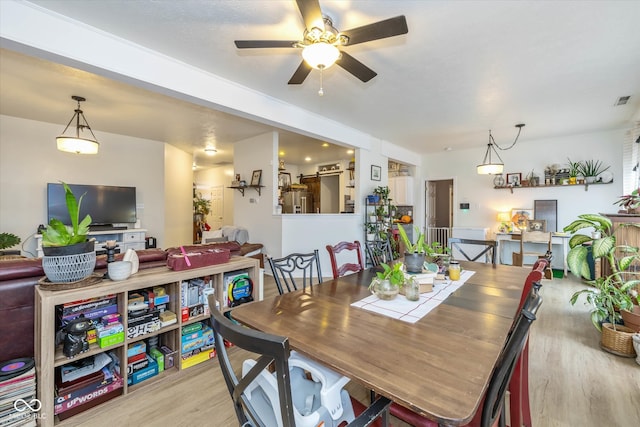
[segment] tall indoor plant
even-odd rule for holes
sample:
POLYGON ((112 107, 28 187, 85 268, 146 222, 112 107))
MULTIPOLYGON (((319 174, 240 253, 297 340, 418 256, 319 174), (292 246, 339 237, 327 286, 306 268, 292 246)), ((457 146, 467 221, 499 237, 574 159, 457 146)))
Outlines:
POLYGON ((424 240, 424 235, 419 231, 418 227, 415 227, 416 238, 415 243, 411 242, 403 226, 399 226, 398 230, 401 240, 405 247, 404 252, 404 261, 407 272, 414 273, 421 273, 424 266, 426 250, 424 240))
MULTIPOLYGON (((588 303, 592 304, 591 319, 594 326, 602 332, 601 339, 601 346, 606 350, 619 354, 621 349, 612 347, 611 342, 627 342, 623 346, 633 353, 631 334, 632 330, 616 324, 621 320, 620 310, 629 310, 633 307, 632 292, 640 283, 634 271, 628 271, 630 266, 634 263, 640 262, 639 248, 626 245, 617 245, 612 222, 607 217, 597 214, 584 214, 563 229, 573 234, 569 242, 570 249, 567 255, 567 264, 574 275, 585 279, 594 287, 575 292, 571 298, 571 304, 575 304, 579 296, 585 296, 588 303), (592 278, 590 257, 595 262, 602 260, 608 263, 611 273, 605 277, 592 278), (619 333, 627 335, 620 338, 608 338, 613 334, 619 333), (585 234, 577 233, 581 230, 594 230, 593 233, 585 234)), ((637 223, 623 223, 620 227, 638 227, 637 223)))

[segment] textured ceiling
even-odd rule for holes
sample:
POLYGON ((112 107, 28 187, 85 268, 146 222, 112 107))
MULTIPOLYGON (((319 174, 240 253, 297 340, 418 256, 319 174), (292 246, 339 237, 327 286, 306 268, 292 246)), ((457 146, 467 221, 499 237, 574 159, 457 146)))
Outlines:
MULTIPOLYGON (((30 2, 247 87, 419 153, 476 147, 486 144, 489 128, 499 144, 510 142, 515 134, 514 124, 524 122, 521 143, 541 138, 622 127, 640 110, 640 1, 541 2, 537 1, 319 1, 324 13, 331 16, 337 29, 348 29, 402 14, 407 18, 409 34, 343 48, 379 74, 371 82, 363 83, 338 66, 324 71, 324 97, 318 97, 319 73, 314 70, 301 86, 286 85, 300 62, 299 51, 292 49, 237 50, 232 42, 237 39, 301 39, 304 26, 294 0, 197 1, 125 0, 96 1, 38 0, 30 2), (618 96, 632 95, 627 106, 614 106, 618 96)), ((269 127, 87 73, 2 50, 0 113, 66 124, 74 107, 70 94, 86 96, 85 114, 95 129, 168 142, 189 150, 201 150, 209 141, 221 149, 216 161, 223 161, 233 142, 265 131, 269 127)), ((286 133, 283 141, 293 141, 291 148, 320 142, 286 133)))

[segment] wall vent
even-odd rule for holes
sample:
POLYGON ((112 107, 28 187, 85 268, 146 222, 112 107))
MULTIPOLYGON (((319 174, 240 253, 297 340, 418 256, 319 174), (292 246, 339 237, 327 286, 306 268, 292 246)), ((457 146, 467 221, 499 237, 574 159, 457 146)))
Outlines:
POLYGON ((615 104, 615 106, 626 105, 630 98, 630 96, 622 96, 621 98, 620 96, 615 104))

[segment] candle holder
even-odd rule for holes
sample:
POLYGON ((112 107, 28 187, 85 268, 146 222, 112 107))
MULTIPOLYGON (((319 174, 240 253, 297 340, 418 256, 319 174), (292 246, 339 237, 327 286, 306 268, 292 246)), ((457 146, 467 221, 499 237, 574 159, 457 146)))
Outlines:
POLYGON ((102 246, 106 250, 107 256, 107 263, 112 263, 115 259, 116 248, 120 247, 117 244, 112 246, 106 245, 102 246))

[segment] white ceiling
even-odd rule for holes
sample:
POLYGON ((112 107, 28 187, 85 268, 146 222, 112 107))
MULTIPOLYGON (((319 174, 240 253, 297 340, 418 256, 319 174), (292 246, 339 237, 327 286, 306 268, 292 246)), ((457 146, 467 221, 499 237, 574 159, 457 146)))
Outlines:
MULTIPOLYGON (((406 15, 409 34, 343 48, 379 75, 365 84, 337 66, 324 71, 324 97, 318 96, 319 72, 313 71, 301 86, 286 85, 301 59, 296 49, 237 50, 232 41, 239 39, 297 40, 302 38, 303 23, 294 0, 187 0, 111 0, 107 1, 33 0, 34 4, 82 22, 221 77, 419 153, 484 146, 490 128, 499 145, 512 142, 516 123, 526 123, 520 141, 623 127, 640 111, 640 1, 408 1, 404 0, 320 1, 323 12, 331 17, 337 29, 349 29, 399 15, 406 15), (617 97, 631 95, 628 105, 614 107, 617 97)), ((84 111, 92 129, 168 142, 199 154, 207 143, 213 143, 220 151, 212 162, 229 162, 233 142, 262 133, 269 127, 72 68, 1 49, 0 54, 0 113, 65 125, 76 107, 70 95, 86 96, 84 111)), ((310 152, 304 141, 317 147, 320 142, 286 132, 283 139, 292 163, 302 163, 291 154, 297 146, 300 156, 310 152)), ((339 157, 349 158, 344 147, 339 147, 339 157)))

